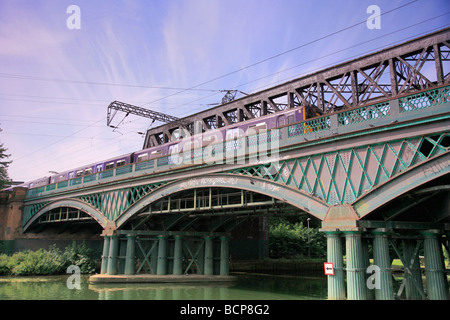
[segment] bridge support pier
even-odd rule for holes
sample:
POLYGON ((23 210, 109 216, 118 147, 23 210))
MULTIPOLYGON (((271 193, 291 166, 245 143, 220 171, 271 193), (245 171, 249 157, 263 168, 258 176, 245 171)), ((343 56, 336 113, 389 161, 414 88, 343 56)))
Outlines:
POLYGON ((428 230, 423 233, 424 237, 424 247, 426 284, 426 286, 429 300, 446 300, 448 295, 447 288, 447 281, 445 278, 443 258, 441 247, 438 236, 440 235, 439 230, 428 230))
POLYGON ((379 267, 379 284, 376 285, 374 289, 375 291, 375 296, 376 300, 392 300, 394 297, 392 277, 391 268, 391 262, 389 254, 389 246, 388 233, 386 229, 377 229, 373 231, 374 235, 373 244, 373 251, 374 265, 379 267))
POLYGON ((104 240, 101 269, 101 274, 114 275, 120 274, 131 275, 144 272, 163 276, 168 274, 179 275, 190 273, 206 275, 218 275, 225 276, 229 275, 229 242, 228 235, 224 233, 165 231, 148 231, 116 230, 107 234, 103 234, 104 240), (136 272, 136 260, 139 266, 136 272))
POLYGON ((402 299, 402 292, 407 300, 414 299, 445 300, 450 298, 449 290, 441 241, 448 238, 442 236, 442 230, 423 228, 426 224, 410 229, 411 223, 389 223, 390 229, 384 222, 366 222, 367 227, 351 230, 321 230, 327 235, 327 262, 334 264, 334 275, 328 275, 328 300, 335 300, 345 299, 354 300, 366 300, 370 299, 383 300, 402 299), (394 292, 394 281, 392 275, 393 270, 391 266, 390 247, 394 250, 398 258, 402 261, 404 272, 403 279, 399 286, 398 292, 394 292), (424 275, 426 279, 426 288, 424 292, 419 256, 419 250, 423 248, 425 262, 424 275), (372 244, 373 260, 373 265, 368 264, 368 247, 372 244), (398 247, 399 240, 403 245, 403 254, 398 247), (345 238, 345 254, 343 250, 343 238, 345 238), (344 253, 346 257, 346 264, 344 269, 344 253), (366 273, 370 275, 366 280, 366 273), (343 287, 346 282, 346 289, 343 287))
POLYGON ((342 245, 341 232, 335 231, 328 231, 330 232, 325 232, 327 237, 327 261, 334 264, 334 276, 328 276, 328 299, 333 300, 346 300, 344 281, 344 269, 343 256, 342 245))
POLYGON ((102 253, 101 272, 101 274, 105 274, 107 273, 107 269, 109 256, 110 236, 104 236, 103 250, 102 253))
POLYGON ((204 274, 207 275, 212 275, 213 273, 213 245, 212 238, 211 236, 207 236, 203 239, 205 239, 205 244, 204 263, 204 274))
POLYGON ((119 246, 119 240, 117 235, 110 236, 109 252, 107 270, 107 274, 109 275, 113 275, 117 274, 118 269, 117 266, 117 262, 119 246))
POLYGON ((221 242, 221 246, 220 265, 220 275, 229 275, 229 241, 227 237, 225 236, 221 236, 220 238, 221 242))
POLYGON ((357 231, 345 231, 346 247, 346 251, 347 265, 346 269, 347 273, 347 289, 348 299, 353 300, 367 300, 367 296, 365 276, 366 268, 364 268, 363 253, 363 249, 361 236, 361 232, 357 231))
POLYGON ((163 235, 159 235, 158 238, 158 256, 157 271, 157 275, 166 275, 167 273, 167 236, 163 235))
POLYGON ((181 275, 183 270, 182 269, 183 259, 182 255, 183 247, 183 238, 181 235, 177 235, 173 238, 175 238, 174 252, 173 273, 175 275, 181 275))
POLYGON ((134 259, 135 255, 135 236, 133 235, 127 235, 127 243, 126 252, 125 269, 124 274, 129 275, 134 275, 135 263, 134 259))

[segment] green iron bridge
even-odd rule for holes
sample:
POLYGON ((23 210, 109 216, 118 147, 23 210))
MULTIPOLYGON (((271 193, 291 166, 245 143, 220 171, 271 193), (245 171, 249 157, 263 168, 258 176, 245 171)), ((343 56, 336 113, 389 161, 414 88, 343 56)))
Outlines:
MULTIPOLYGON (((44 225, 63 221, 73 223, 94 222, 101 227, 104 240, 101 273, 133 275, 137 273, 227 275, 229 271, 229 237, 232 230, 247 218, 289 213, 310 215, 322 221, 321 230, 327 235, 327 261, 334 265, 334 275, 328 275, 328 299, 393 299, 402 295, 409 299, 447 299, 449 290, 442 248, 448 252, 450 228, 449 174, 450 170, 450 71, 450 31, 446 29, 231 102, 214 110, 216 120, 234 110, 236 114, 244 114, 242 121, 254 117, 283 109, 304 107, 318 115, 299 123, 287 124, 271 130, 196 149, 191 153, 178 155, 183 161, 178 164, 166 156, 27 190, 23 213, 23 232, 33 232, 44 225), (406 274, 399 289, 394 291, 391 265, 393 258, 401 259, 406 274), (204 155, 223 152, 234 161, 207 163, 204 155), (377 268, 374 290, 367 282, 370 259, 377 268), (423 284, 418 252, 424 255, 426 284, 423 284)), ((199 120, 206 125, 212 117, 211 109, 199 120)))

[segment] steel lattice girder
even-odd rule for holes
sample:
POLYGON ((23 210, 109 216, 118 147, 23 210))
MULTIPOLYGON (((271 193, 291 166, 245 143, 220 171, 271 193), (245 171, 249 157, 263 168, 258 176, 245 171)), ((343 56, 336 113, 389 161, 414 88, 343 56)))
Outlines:
POLYGON ((450 147, 450 133, 446 132, 427 136, 419 136, 380 143, 366 145, 330 152, 312 155, 281 161, 278 168, 274 166, 260 165, 247 167, 230 171, 230 173, 264 178, 275 182, 282 183, 323 200, 330 205, 350 204, 373 189, 405 171, 419 164, 442 154, 448 154, 450 147))
MULTIPOLYGON (((450 146, 450 132, 443 132, 376 143, 289 159, 280 161, 277 166, 269 163, 235 169, 228 171, 231 176, 236 175, 234 179, 240 188, 274 197, 284 201, 291 193, 292 199, 287 202, 322 219, 324 218, 328 206, 354 203, 359 198, 370 195, 370 191, 409 170, 421 170, 419 165, 438 157, 448 155, 450 146), (247 178, 241 179, 244 175, 257 178, 253 181, 247 178)), ((122 224, 143 206, 184 189, 213 186, 220 187, 230 187, 230 183, 223 174, 210 175, 204 177, 179 180, 170 183, 164 182, 128 187, 80 196, 77 198, 100 212, 109 221, 117 220, 118 224, 122 224)), ((28 225, 37 218, 36 214, 50 202, 47 201, 26 206, 24 216, 24 224, 28 225)), ((362 215, 368 213, 358 206, 357 211, 362 215)))

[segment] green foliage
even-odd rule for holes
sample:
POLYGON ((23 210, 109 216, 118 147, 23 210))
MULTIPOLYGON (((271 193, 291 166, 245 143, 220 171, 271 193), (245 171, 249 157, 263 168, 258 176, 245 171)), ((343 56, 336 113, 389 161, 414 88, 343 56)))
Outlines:
POLYGON ((279 219, 271 223, 269 234, 269 244, 270 258, 278 259, 281 258, 295 258, 308 257, 309 247, 311 258, 322 258, 326 256, 326 238, 324 234, 318 231, 318 228, 310 227, 309 229, 301 222, 291 222, 287 220, 279 219), (309 234, 309 245, 308 242, 308 232, 309 234))
POLYGON ((9 267, 9 263, 10 257, 5 254, 0 254, 0 275, 6 275, 8 274, 10 270, 9 267))
POLYGON ((40 249, 36 251, 27 250, 15 253, 11 256, 4 254, 0 254, 0 275, 15 275, 19 276, 36 275, 45 275, 65 273, 69 265, 76 265, 80 267, 81 273, 91 273, 95 271, 95 261, 91 257, 92 251, 84 243, 77 245, 75 241, 72 244, 66 247, 64 252, 53 246, 46 250, 40 249))
MULTIPOLYGON (((9 165, 12 161, 10 161, 6 160, 11 156, 7 154, 6 153, 7 149, 3 147, 3 144, 0 144, 0 190, 4 188, 10 180, 8 176, 8 174, 7 170, 9 165)), ((0 128, 0 132, 2 131, 0 128)))
POLYGON ((93 273, 95 270, 95 265, 96 267, 95 261, 91 258, 92 254, 92 250, 86 246, 84 242, 78 246, 74 241, 72 244, 66 247, 63 255, 65 262, 65 270, 68 266, 73 265, 80 267, 81 273, 93 273))

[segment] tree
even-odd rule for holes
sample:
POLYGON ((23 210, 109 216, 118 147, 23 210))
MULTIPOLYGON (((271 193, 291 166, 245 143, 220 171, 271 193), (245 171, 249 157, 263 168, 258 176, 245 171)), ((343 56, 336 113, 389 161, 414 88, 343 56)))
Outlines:
MULTIPOLYGON (((7 149, 3 147, 3 143, 0 143, 0 190, 6 187, 11 180, 9 179, 7 170, 9 165, 12 161, 7 161, 10 156, 9 154, 6 154, 7 149)), ((2 129, 0 129, 1 133, 2 129)))

